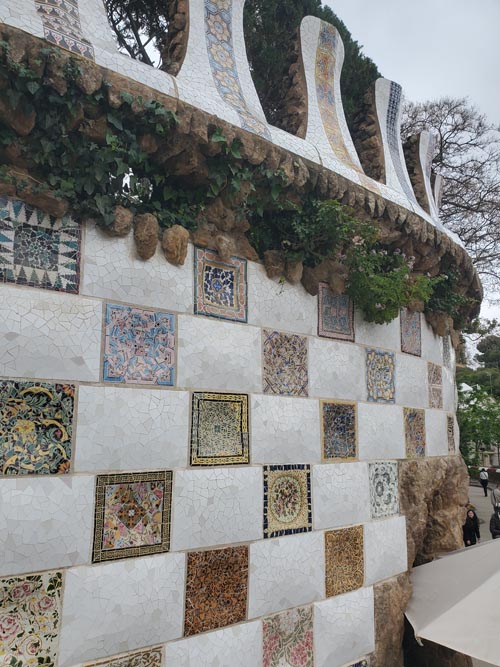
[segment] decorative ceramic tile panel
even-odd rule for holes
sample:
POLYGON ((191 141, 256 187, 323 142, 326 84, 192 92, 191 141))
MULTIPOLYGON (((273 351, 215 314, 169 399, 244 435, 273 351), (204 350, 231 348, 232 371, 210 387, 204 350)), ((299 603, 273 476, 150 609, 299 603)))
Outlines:
POLYGON ((454 415, 447 415, 447 432, 448 452, 451 454, 455 454, 456 447, 455 438, 455 432, 454 415))
POLYGON ((263 667, 283 667, 287 665, 292 665, 298 667, 313 667, 314 663, 313 650, 313 614, 311 605, 285 611, 279 614, 263 619, 263 667))
POLYGON ((231 262, 222 262, 217 254, 213 251, 201 248, 195 248, 194 260, 195 282, 195 294, 194 309, 195 313, 225 319, 243 322, 247 322, 247 263, 245 259, 231 257, 231 262))
POLYGON ((45 39, 61 47, 85 57, 94 60, 94 51, 92 45, 83 37, 81 27, 78 6, 78 0, 37 0, 35 4, 43 23, 45 39))
POLYGON ((103 380, 108 382, 121 383, 134 383, 167 386, 173 386, 175 382, 175 316, 168 313, 120 305, 106 304, 106 319, 103 380))
POLYGON ((0 474, 8 475, 57 474, 69 472, 71 460, 74 400, 75 389, 74 385, 0 380, 0 474))
POLYGON ((81 667, 162 667, 162 654, 163 652, 161 647, 148 649, 126 654, 118 657, 110 658, 100 661, 94 661, 86 663, 81 667))
POLYGON ((325 532, 325 557, 326 579, 326 596, 329 597, 345 593, 362 587, 364 582, 364 561, 363 526, 355 526, 332 531, 325 532))
POLYGON ((320 400, 321 420, 322 453, 324 460, 349 459, 355 459, 357 456, 357 428, 356 403, 320 400))
POLYGON ((242 622, 246 617, 248 582, 248 546, 241 546, 201 552, 190 552, 187 556, 187 572, 184 635, 188 636, 242 622))
POLYGON ((263 329, 263 392, 267 394, 275 394, 291 396, 308 396, 308 360, 307 337, 263 329))
POLYGON ((407 309, 402 309, 400 313, 401 339, 401 351, 410 354, 417 356, 421 356, 422 343, 421 328, 421 315, 417 312, 412 312, 407 309))
POLYGON ((425 410, 413 408, 404 408, 404 422, 405 432, 406 454, 408 458, 424 457, 426 448, 425 423, 425 410))
POLYGON ((443 405, 443 395, 442 372, 442 367, 429 361, 427 366, 428 370, 428 384, 429 408, 442 409, 443 405))
POLYGON ((393 353, 372 349, 366 349, 366 370, 367 392, 367 400, 371 402, 386 403, 395 403, 395 358, 393 353))
POLYGON ((443 365, 450 370, 452 366, 451 361, 451 352, 450 339, 449 335, 445 335, 442 340, 443 348, 443 365))
POLYGON ((398 84, 394 82, 390 82, 390 90, 387 111, 386 123, 387 141, 392 161, 401 189, 411 202, 415 202, 415 196, 408 180, 406 169, 401 160, 400 116, 400 112, 402 95, 402 87, 398 84))
POLYGON ((296 465, 282 465, 264 466, 264 537, 269 538, 312 531, 312 515, 310 465, 296 465))
POLYGON ((369 664, 367 660, 364 660, 353 663, 348 667, 369 667, 369 664))
POLYGON ((326 283, 320 283, 318 295, 319 302, 318 307, 318 336, 349 341, 354 341, 355 336, 354 331, 354 306, 352 301, 348 295, 334 295, 326 283))
POLYGON ((271 136, 265 124, 251 113, 244 96, 237 69, 233 43, 233 4, 232 0, 205 0, 205 36, 209 62, 215 84, 221 98, 238 113, 243 128, 249 131, 271 140, 271 136))
POLYGON ((0 579, 0 657, 2 657, 2 665, 16 667, 37 667, 42 664, 48 667, 53 667, 57 664, 58 638, 60 623, 62 574, 58 572, 44 572, 46 573, 0 579))
POLYGON ((170 542, 170 518, 172 483, 172 471, 160 471, 157 472, 97 475, 96 490, 95 520, 93 555, 93 562, 103 561, 154 554, 168 551, 170 542))
POLYGON ((369 464, 369 479, 370 491, 371 513, 372 518, 379 518, 394 515, 399 513, 399 503, 398 470, 397 463, 393 462, 375 462, 369 464))
POLYGON ((80 225, 68 216, 57 219, 18 200, 0 196, 0 281, 63 292, 78 293, 80 277, 80 258, 81 230, 80 225))
POLYGON ((191 465, 196 466, 225 465, 249 463, 248 399, 248 394, 200 393, 195 392, 192 397, 191 448, 191 465))

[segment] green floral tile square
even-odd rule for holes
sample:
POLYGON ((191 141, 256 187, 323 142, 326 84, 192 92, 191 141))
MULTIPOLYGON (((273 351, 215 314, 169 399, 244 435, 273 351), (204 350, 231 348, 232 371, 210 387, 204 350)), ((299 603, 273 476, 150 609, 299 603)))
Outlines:
POLYGON ((0 579, 0 650, 1 664, 16 667, 37 667, 42 664, 46 667, 54 667, 57 663, 58 636, 60 624, 62 572, 46 572, 41 574, 4 578, 0 579))
POLYGON ((0 474, 7 475, 60 474, 69 472, 71 458, 75 387, 69 384, 43 383, 31 381, 20 381, 0 380, 0 474))

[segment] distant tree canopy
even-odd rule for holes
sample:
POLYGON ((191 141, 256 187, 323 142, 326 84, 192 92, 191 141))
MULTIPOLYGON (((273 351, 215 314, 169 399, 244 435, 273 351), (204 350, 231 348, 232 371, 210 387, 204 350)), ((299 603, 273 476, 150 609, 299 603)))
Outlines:
MULTIPOLYGON (((244 27, 247 52, 255 85, 268 121, 272 124, 278 123, 277 111, 286 92, 290 52, 295 33, 303 17, 310 15, 315 16, 331 23, 337 27, 344 43, 345 51, 345 61, 341 82, 343 101, 348 123, 355 114, 368 87, 380 74, 375 64, 362 54, 361 47, 352 37, 345 25, 329 7, 323 7, 321 0, 248 0, 245 6, 244 27)), ((161 61, 165 48, 169 21, 173 0, 104 0, 110 23, 116 35, 119 46, 131 56, 151 65, 156 64, 161 68, 167 64, 161 61)))
POLYGON ((456 374, 457 384, 465 383, 473 387, 478 386, 490 395, 495 397, 500 398, 500 337, 495 335, 487 335, 477 345, 478 354, 476 355, 475 359, 481 366, 475 369, 469 368, 458 368, 456 374))

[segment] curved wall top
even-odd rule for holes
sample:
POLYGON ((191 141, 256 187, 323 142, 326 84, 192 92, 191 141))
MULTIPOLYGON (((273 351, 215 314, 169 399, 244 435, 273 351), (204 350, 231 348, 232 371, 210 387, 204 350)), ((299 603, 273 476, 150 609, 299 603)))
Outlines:
MULTIPOLYGON (((401 86, 384 79, 377 80, 375 88, 375 105, 383 147, 386 182, 381 183, 364 174, 345 120, 340 91, 340 77, 344 56, 342 40, 334 27, 316 18, 306 16, 301 25, 301 47, 308 98, 308 122, 306 140, 267 124, 252 78, 245 49, 243 26, 243 12, 245 0, 189 0, 188 41, 184 60, 177 78, 148 66, 119 52, 101 0, 67 0, 58 4, 47 0, 3 0, 0 5, 0 22, 21 29, 93 60, 98 64, 129 77, 165 94, 176 97, 226 121, 253 133, 293 153, 336 172, 388 200, 415 212, 430 223, 444 229, 439 222, 436 194, 432 189, 428 167, 424 169, 430 206, 422 208, 416 198, 407 172, 400 138, 401 86)), ((422 144, 422 165, 427 158, 422 144)))

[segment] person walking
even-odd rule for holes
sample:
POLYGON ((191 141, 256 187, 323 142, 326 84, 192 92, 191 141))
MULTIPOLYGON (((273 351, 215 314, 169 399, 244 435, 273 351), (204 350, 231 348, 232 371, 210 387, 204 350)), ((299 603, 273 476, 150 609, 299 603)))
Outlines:
POLYGON ((464 545, 467 547, 476 544, 476 541, 480 541, 480 537, 479 522, 478 518, 474 510, 468 509, 466 520, 463 526, 463 535, 464 545))
POLYGON ((496 484, 496 488, 492 490, 491 495, 491 501, 494 508, 494 509, 499 508, 500 508, 500 483, 496 484))
POLYGON ((492 539, 500 538, 500 507, 494 511, 492 515, 490 521, 490 532, 492 536, 492 539))
POLYGON ((487 497, 487 491, 488 487, 489 477, 487 470, 483 467, 480 472, 479 476, 480 482, 483 488, 484 492, 484 496, 487 497))

